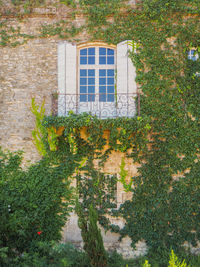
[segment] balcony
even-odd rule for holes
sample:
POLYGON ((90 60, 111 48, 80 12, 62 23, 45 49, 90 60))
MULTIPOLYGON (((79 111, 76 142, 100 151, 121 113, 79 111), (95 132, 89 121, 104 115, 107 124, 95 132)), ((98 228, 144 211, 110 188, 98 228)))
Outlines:
POLYGON ((57 94, 52 95, 52 115, 57 116, 67 116, 70 111, 74 112, 75 114, 79 114, 85 112, 92 114, 90 115, 95 115, 99 118, 104 119, 108 118, 127 117, 131 118, 135 116, 136 114, 140 115, 140 95, 137 93, 128 94, 126 93, 122 93, 117 95, 111 94, 57 94))

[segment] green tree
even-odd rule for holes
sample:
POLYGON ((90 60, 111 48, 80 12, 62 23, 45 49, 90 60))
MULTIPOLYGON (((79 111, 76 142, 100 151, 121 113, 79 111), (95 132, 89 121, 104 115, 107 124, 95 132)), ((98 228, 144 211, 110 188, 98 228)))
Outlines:
POLYGON ((78 215, 78 224, 81 230, 81 234, 83 239, 84 245, 83 247, 87 254, 90 259, 91 266, 94 267, 107 267, 108 265, 108 259, 107 254, 105 250, 102 237, 101 232, 97 225, 98 218, 98 214, 92 204, 90 204, 88 214, 88 216, 85 216, 85 214, 80 204, 77 201, 76 207, 76 211, 78 215))

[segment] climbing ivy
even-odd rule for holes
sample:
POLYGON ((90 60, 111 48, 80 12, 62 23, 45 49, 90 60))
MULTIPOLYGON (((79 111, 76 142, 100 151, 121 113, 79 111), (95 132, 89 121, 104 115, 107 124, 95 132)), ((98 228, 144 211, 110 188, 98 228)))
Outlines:
MULTIPOLYGON (((136 80, 142 92, 141 103, 141 116, 148 119, 145 126, 149 131, 148 140, 146 135, 138 136, 141 131, 141 127, 134 127, 134 123, 131 124, 130 131, 125 130, 128 124, 124 119, 105 120, 95 136, 92 132, 88 142, 90 149, 98 147, 102 150, 105 143, 100 137, 105 125, 111 123, 109 129, 111 129, 109 139, 110 151, 118 149, 132 157, 134 162, 138 161, 142 164, 138 171, 138 175, 132 178, 134 187, 128 189, 133 192, 132 199, 121 205, 119 212, 126 222, 125 227, 120 230, 122 238, 127 235, 131 237, 133 247, 141 238, 146 241, 150 249, 156 250, 161 249, 178 248, 186 241, 195 245, 200 238, 199 233, 199 205, 198 196, 200 191, 199 174, 200 167, 199 160, 199 152, 200 142, 199 133, 200 127, 199 123, 200 81, 198 73, 200 60, 194 61, 189 60, 187 56, 189 50, 195 47, 198 54, 199 40, 199 20, 199 1, 164 1, 157 0, 153 1, 143 1, 138 4, 138 8, 132 10, 128 5, 125 12, 119 9, 114 15, 112 23, 99 19, 101 14, 93 26, 87 28, 93 39, 101 39, 109 43, 116 43, 125 39, 132 39, 137 45, 137 53, 129 53, 138 73, 136 80), (115 126, 119 122, 118 127, 122 130, 118 131, 115 126), (140 153, 138 153, 137 144, 139 144, 140 153), (128 148, 134 152, 128 154, 128 148), (130 132, 135 133, 130 139, 130 132), (118 138, 122 141, 119 146, 118 138)), ((88 25, 93 18, 92 1, 86 1, 84 6, 88 16, 88 25)), ((91 124, 83 120, 79 116, 80 121, 73 121, 75 127, 81 124, 89 129, 91 124)), ((63 126, 68 122, 61 121, 63 126)), ((83 148, 83 143, 77 146, 83 148)), ((70 117, 67 121, 71 123, 70 117)))
MULTIPOLYGON (((200 238, 199 223, 199 200, 200 182, 199 176, 200 170, 199 157, 200 137, 199 111, 200 95, 199 58, 195 61, 189 60, 187 56, 189 50, 194 47, 199 53, 200 42, 200 2, 196 0, 166 0, 140 1, 133 7, 126 1, 121 0, 117 1, 90 0, 76 1, 59 1, 73 8, 74 16, 82 14, 87 18, 81 29, 65 22, 45 26, 41 28, 39 37, 47 37, 56 36, 70 40, 72 36, 76 38, 81 30, 85 30, 93 40, 99 40, 115 44, 123 40, 133 40, 137 45, 137 53, 130 52, 130 56, 136 68, 137 76, 136 81, 142 93, 141 100, 141 111, 142 117, 99 120, 95 117, 86 114, 78 115, 71 114, 68 118, 47 117, 42 124, 46 127, 54 127, 58 136, 57 151, 48 151, 48 156, 55 162, 60 162, 68 166, 66 172, 71 176, 78 167, 83 158, 87 158, 85 165, 81 167, 80 171, 90 167, 93 160, 98 160, 98 168, 102 167, 113 150, 122 152, 128 157, 141 164, 137 176, 132 178, 134 187, 128 189, 133 192, 132 199, 124 203, 119 210, 120 214, 126 221, 125 227, 120 232, 123 237, 127 235, 131 238, 133 247, 139 240, 144 239, 150 248, 155 250, 159 248, 180 247, 185 240, 195 245, 200 238), (103 133, 109 129, 108 144, 103 133), (86 136, 86 140, 79 132, 84 129, 86 136)), ((7 25, 4 30, 4 23, 1 27, 1 45, 11 45, 20 32, 15 36, 7 25)), ((95 172, 95 167, 89 170, 95 172)))
POLYGON ((102 170, 104 165, 113 151, 125 152, 126 157, 131 157, 135 154, 135 160, 140 161, 140 151, 145 149, 149 127, 148 120, 140 117, 134 118, 125 118, 107 119, 103 120, 91 115, 84 113, 79 115, 71 113, 68 117, 58 117, 48 116, 43 119, 43 126, 47 128, 54 128, 57 135, 57 151, 51 151, 47 152, 50 159, 58 164, 64 164, 68 169, 68 173, 76 179, 76 183, 79 207, 87 220, 88 216, 89 206, 92 204, 98 214, 98 221, 107 231, 111 227, 113 231, 119 230, 118 227, 112 226, 109 219, 106 215, 112 215, 112 209, 116 210, 117 206, 116 204, 117 174, 109 173, 104 173, 102 170))

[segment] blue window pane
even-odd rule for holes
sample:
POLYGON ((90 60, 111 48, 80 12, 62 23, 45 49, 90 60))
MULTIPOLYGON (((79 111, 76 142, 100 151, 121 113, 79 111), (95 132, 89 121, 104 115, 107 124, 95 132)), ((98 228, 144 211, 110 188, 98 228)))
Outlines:
POLYGON ((193 60, 191 61, 196 61, 198 59, 198 55, 194 52, 197 52, 194 50, 190 50, 188 53, 188 59, 193 60))
POLYGON ((195 50, 191 50, 191 55, 194 55, 195 50))
POLYGON ((89 56, 88 59, 88 64, 91 64, 89 65, 94 64, 95 64, 95 57, 93 56, 89 56))
POLYGON ((99 48, 99 55, 106 55, 106 48, 99 48))
POLYGON ((106 85, 106 78, 99 78, 99 84, 102 85, 106 85))
POLYGON ((95 78, 88 78, 88 84, 91 85, 95 85, 95 78))
POLYGON ((114 102, 114 94, 108 94, 107 97, 107 101, 110 102, 114 102))
POLYGON ((106 57, 102 56, 100 56, 99 59, 99 64, 102 64, 100 65, 105 64, 106 64, 106 57))
POLYGON ((85 86, 80 86, 80 93, 87 93, 87 87, 85 86))
POLYGON ((80 85, 86 85, 87 83, 87 79, 85 78, 80 78, 80 85))
POLYGON ((95 48, 88 48, 88 55, 95 55, 95 48))
POLYGON ((107 59, 107 64, 114 64, 114 57, 113 56, 109 56, 107 59))
POLYGON ((108 95, 110 93, 114 93, 114 86, 109 86, 108 85, 107 90, 108 95))
POLYGON ((99 101, 102 102, 106 102, 106 94, 100 94, 99 97, 99 101))
POLYGON ((114 78, 107 78, 107 84, 110 85, 114 85, 114 78))
POLYGON ((114 76, 114 69, 110 69, 108 70, 107 71, 107 76, 114 76))
POLYGON ((80 63, 81 65, 86 64, 87 64, 87 57, 82 57, 81 55, 80 59, 80 63))
POLYGON ((95 95, 93 94, 89 94, 88 97, 88 102, 94 102, 95 100, 95 95))
POLYGON ((87 49, 81 49, 80 51, 80 55, 87 55, 87 49))
POLYGON ((191 60, 196 61, 197 59, 195 54, 195 50, 191 50, 191 60))
POLYGON ((87 102, 87 95, 80 95, 80 102, 87 102))
POLYGON ((106 86, 100 86, 99 89, 99 93, 106 93, 106 86))
POLYGON ((114 50, 109 48, 107 50, 107 54, 110 55, 114 55, 114 50))
POLYGON ((88 86, 88 93, 95 93, 95 86, 88 86))
POLYGON ((95 76, 95 70, 88 70, 88 76, 95 76))
POLYGON ((80 76, 83 76, 81 77, 86 76, 87 76, 87 70, 81 69, 80 70, 80 76))
POLYGON ((99 76, 106 76, 106 70, 104 69, 100 70, 99 71, 99 76))

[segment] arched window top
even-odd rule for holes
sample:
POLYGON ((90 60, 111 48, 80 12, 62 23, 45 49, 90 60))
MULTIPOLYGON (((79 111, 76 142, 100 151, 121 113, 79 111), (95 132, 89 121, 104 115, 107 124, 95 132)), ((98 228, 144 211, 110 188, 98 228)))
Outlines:
POLYGON ((91 47, 105 47, 107 48, 116 49, 117 46, 112 44, 108 44, 100 41, 96 41, 94 42, 88 42, 82 43, 78 45, 77 46, 78 49, 88 48, 91 47))
POLYGON ((89 47, 85 47, 80 49, 79 52, 79 64, 82 65, 114 65, 115 63, 115 51, 113 48, 109 48, 100 46, 93 46, 89 47))

